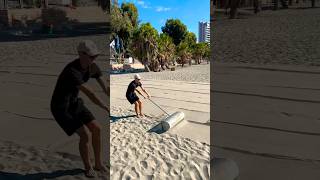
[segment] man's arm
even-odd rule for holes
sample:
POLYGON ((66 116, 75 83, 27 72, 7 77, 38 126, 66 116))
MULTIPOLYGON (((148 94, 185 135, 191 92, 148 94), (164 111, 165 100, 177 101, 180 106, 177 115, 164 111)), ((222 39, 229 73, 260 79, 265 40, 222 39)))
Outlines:
POLYGON ((145 96, 137 89, 134 90, 136 91, 142 96, 145 98, 145 96))
POLYGON ((104 104, 102 102, 93 92, 91 89, 86 86, 87 85, 81 84, 83 85, 78 86, 79 90, 83 92, 92 102, 100 107, 105 110, 109 112, 110 112, 108 107, 104 104))
POLYGON ((108 88, 106 88, 105 84, 101 78, 99 77, 100 78, 96 78, 96 79, 98 83, 101 87, 104 93, 108 96, 110 96, 110 89, 108 88))
POLYGON ((150 98, 150 96, 148 92, 141 86, 140 86, 143 92, 147 94, 148 98, 150 98))

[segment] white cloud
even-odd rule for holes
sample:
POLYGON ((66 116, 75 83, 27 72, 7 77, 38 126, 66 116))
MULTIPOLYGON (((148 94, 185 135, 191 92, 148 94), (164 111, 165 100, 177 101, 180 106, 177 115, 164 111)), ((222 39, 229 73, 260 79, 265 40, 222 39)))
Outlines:
POLYGON ((159 12, 164 12, 169 11, 172 9, 168 7, 157 6, 159 7, 156 7, 156 11, 159 12))
POLYGON ((137 3, 139 5, 143 8, 150 8, 150 7, 149 4, 148 6, 146 2, 142 0, 138 0, 137 3))

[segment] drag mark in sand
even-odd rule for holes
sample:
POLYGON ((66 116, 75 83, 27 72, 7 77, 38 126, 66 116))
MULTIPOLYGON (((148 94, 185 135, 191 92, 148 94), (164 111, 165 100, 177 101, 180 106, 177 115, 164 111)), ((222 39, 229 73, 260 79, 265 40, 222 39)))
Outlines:
POLYGON ((248 96, 264 98, 268 99, 272 99, 288 101, 299 102, 307 103, 320 104, 320 101, 312 100, 298 99, 288 98, 273 96, 262 95, 258 94, 244 93, 235 92, 227 91, 211 90, 210 90, 211 92, 225 94, 239 95, 248 96))
POLYGON ((153 97, 161 99, 165 99, 179 101, 193 103, 202 104, 206 105, 210 105, 210 103, 205 103, 197 101, 191 101, 185 100, 181 100, 173 98, 161 97, 155 96, 151 96, 153 97))
MULTIPOLYGON (((207 93, 192 91, 184 90, 177 89, 161 88, 157 88, 153 86, 145 86, 146 88, 151 89, 166 90, 171 91, 182 92, 186 92, 198 94, 204 94, 206 95, 211 94, 209 92, 207 93)), ((115 83, 111 83, 111 85, 123 86, 125 87, 128 85, 119 84, 115 83)), ((204 90, 208 91, 208 89, 202 89, 200 90, 204 90)))
POLYGON ((15 115, 21 117, 33 119, 42 120, 55 120, 52 118, 45 118, 32 116, 21 114, 13 112, 7 111, 6 110, 4 111, 3 112, 15 115))
MULTIPOLYGON (((184 108, 172 106, 159 104, 160 105, 164 107, 173 108, 177 108, 183 110, 194 112, 207 113, 209 112, 206 111, 196 110, 184 108)), ((123 100, 127 100, 124 98, 118 98, 116 99, 123 100)), ((179 101, 181 100, 176 100, 179 101)), ((199 104, 201 104, 200 102, 199 104)))
POLYGON ((213 145, 214 148, 217 148, 227 150, 244 154, 248 154, 258 156, 269 158, 279 159, 286 160, 302 161, 306 162, 310 162, 315 164, 320 163, 320 159, 314 159, 302 158, 291 156, 281 155, 277 154, 265 153, 254 152, 252 151, 246 150, 230 147, 223 146, 217 145, 213 145))
POLYGON ((17 84, 21 84, 33 86, 42 87, 49 87, 44 85, 28 82, 24 82, 14 81, 1 81, 1 83, 8 83, 17 84))
POLYGON ((228 124, 233 125, 241 126, 253 128, 269 130, 284 132, 298 134, 305 135, 320 136, 320 133, 307 132, 301 131, 286 130, 286 129, 275 128, 262 126, 252 125, 237 123, 222 121, 212 120, 212 122, 224 124, 228 124))
POLYGON ((271 86, 265 86, 268 87, 273 87, 280 88, 289 89, 304 90, 316 91, 320 91, 320 89, 318 88, 311 88, 301 87, 287 86, 275 86, 269 85, 271 86))
POLYGON ((284 72, 295 73, 310 74, 316 74, 320 75, 320 72, 312 71, 304 71, 294 70, 282 69, 268 68, 258 67, 242 66, 236 66, 232 67, 231 65, 231 68, 247 69, 260 70, 269 71, 284 72))
POLYGON ((52 77, 56 77, 59 75, 57 74, 50 74, 36 73, 19 72, 17 71, 7 71, 1 70, 0 73, 5 73, 10 74, 8 73, 17 74, 29 75, 40 76, 52 77))

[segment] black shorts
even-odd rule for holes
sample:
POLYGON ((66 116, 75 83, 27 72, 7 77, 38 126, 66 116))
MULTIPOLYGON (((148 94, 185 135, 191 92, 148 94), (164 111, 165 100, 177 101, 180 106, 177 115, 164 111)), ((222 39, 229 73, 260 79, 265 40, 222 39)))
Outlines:
POLYGON ((130 93, 132 94, 127 94, 126 97, 128 101, 132 104, 139 100, 139 97, 135 94, 137 93, 130 93))
POLYGON ((68 106, 63 106, 57 107, 51 106, 51 110, 53 115, 55 119, 59 125, 65 132, 68 136, 70 136, 76 132, 76 130, 95 119, 92 113, 84 106, 83 101, 82 99, 78 98, 77 101, 68 106))

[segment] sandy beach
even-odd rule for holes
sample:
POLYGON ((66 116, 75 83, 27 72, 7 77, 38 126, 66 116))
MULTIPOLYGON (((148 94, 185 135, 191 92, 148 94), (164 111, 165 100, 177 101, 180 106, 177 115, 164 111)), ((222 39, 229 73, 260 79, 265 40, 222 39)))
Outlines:
POLYGON ((142 99, 144 107, 145 118, 135 118, 134 106, 127 102, 125 94, 128 85, 133 79, 133 74, 111 75, 110 83, 111 85, 111 98, 110 103, 112 108, 111 113, 111 176, 112 179, 125 179, 125 178, 138 179, 209 179, 210 173, 210 128, 209 124, 210 112, 210 83, 210 65, 205 64, 188 67, 174 71, 140 73, 144 87, 151 95, 152 100, 154 101, 171 114, 177 111, 181 111, 185 113, 185 119, 175 127, 164 133, 160 134, 147 132, 165 118, 164 113, 158 108, 146 99, 142 99))
MULTIPOLYGON (((60 38, 37 40, 38 41, 0 42, 0 87, 1 91, 0 114, 1 119, 0 126, 0 149, 1 153, 0 162, 0 179, 43 179, 47 178, 62 179, 85 179, 82 171, 83 167, 78 150, 78 139, 77 134, 69 137, 64 133, 53 118, 49 109, 51 97, 58 75, 66 64, 77 58, 76 46, 82 39, 91 39, 96 43, 103 53, 96 61, 101 68, 106 67, 105 62, 106 58, 105 39, 104 35, 97 36, 85 36, 69 38, 60 38)), ((106 114, 81 94, 81 95, 88 107, 94 114, 96 118, 103 126, 103 134, 110 133, 107 129, 106 114)), ((92 80, 88 83, 100 97, 106 98, 98 87, 97 83, 92 80)), ((104 162, 108 165, 106 144, 107 142, 106 136, 103 136, 103 146, 104 162)), ((98 179, 107 179, 107 174, 100 174, 98 179)))
POLYGON ((255 179, 264 180, 276 179, 287 180, 299 180, 303 179, 316 180, 320 178, 319 169, 320 165, 319 122, 319 82, 320 78, 319 59, 320 37, 318 32, 320 13, 319 9, 300 8, 287 10, 271 11, 264 11, 256 16, 251 14, 241 16, 237 20, 217 19, 214 32, 215 44, 213 48, 215 61, 213 65, 212 98, 212 144, 215 157, 229 158, 236 162, 240 171, 239 180, 255 179))

